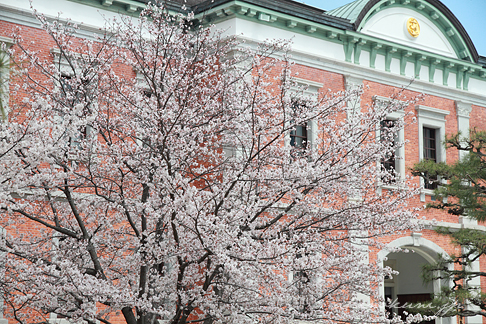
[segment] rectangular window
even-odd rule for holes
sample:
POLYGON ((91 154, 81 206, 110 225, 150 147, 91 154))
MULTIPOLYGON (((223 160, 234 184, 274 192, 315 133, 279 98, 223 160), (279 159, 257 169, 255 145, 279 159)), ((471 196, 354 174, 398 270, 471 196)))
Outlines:
MULTIPOLYGON (((384 120, 380 122, 380 140, 385 141, 390 140, 391 133, 391 129, 395 126, 395 121, 391 120, 384 120)), ((396 152, 391 152, 385 157, 381 161, 382 168, 390 172, 396 172, 396 152)), ((397 140, 394 136, 391 140, 393 145, 395 146, 397 140)))
MULTIPOLYGON (((79 86, 73 76, 67 73, 62 73, 59 80, 59 87, 60 95, 59 100, 61 105, 68 111, 72 111, 76 105, 81 103, 85 106, 82 112, 82 117, 90 113, 90 104, 82 102, 85 95, 84 89, 79 90, 79 86)), ((89 125, 79 125, 74 135, 65 139, 68 143, 69 151, 68 156, 70 160, 79 160, 78 152, 83 149, 83 144, 89 137, 93 135, 93 128, 89 125)), ((60 111, 60 117, 64 118, 66 112, 60 111)))
POLYGON ((2 121, 7 119, 7 110, 8 97, 7 92, 8 94, 9 69, 9 58, 6 53, 0 53, 0 116, 2 121))
POLYGON ((292 281, 295 288, 295 294, 294 305, 295 309, 302 313, 307 313, 311 311, 310 297, 310 293, 312 289, 311 286, 315 279, 312 271, 309 266, 309 255, 304 245, 299 244, 297 252, 295 256, 295 261, 300 261, 298 265, 296 264, 292 272, 292 281))
MULTIPOLYGON (((432 128, 427 127, 423 127, 423 155, 424 159, 431 160, 437 163, 437 130, 432 128)), ((426 176, 424 180, 424 188, 433 190, 437 188, 437 181, 436 183, 437 177, 432 177, 426 176)))
MULTIPOLYGON (((428 159, 438 163, 441 162, 446 162, 446 150, 444 145, 442 145, 441 141, 445 136, 446 117, 451 113, 446 110, 420 105, 415 106, 417 114, 419 138, 419 149, 418 151, 420 160, 428 159)), ((434 189, 437 185, 438 180, 424 175, 421 180, 424 189, 434 189)), ((434 194, 429 190, 423 190, 420 195, 420 200, 425 203, 425 196, 434 194)))
MULTIPOLYGON (((76 92, 73 88, 73 81, 72 76, 66 73, 62 73, 59 82, 59 86, 61 93, 60 99, 63 106, 65 106, 70 109, 73 109, 75 105, 79 102, 76 97, 77 97, 76 92)), ((72 149, 79 149, 81 141, 83 140, 86 134, 86 128, 79 130, 78 135, 70 137, 69 140, 69 147, 72 149)))
POLYGON ((403 125, 404 125, 405 108, 409 103, 395 99, 377 96, 373 96, 374 107, 377 111, 381 111, 387 109, 392 106, 401 108, 387 114, 384 120, 380 121, 380 123, 377 127, 376 138, 384 144, 390 144, 395 149, 390 151, 377 162, 377 166, 381 166, 381 171, 387 171, 387 174, 383 174, 379 182, 380 187, 386 188, 387 186, 393 187, 400 185, 405 178, 405 151, 404 147, 405 137, 403 125))
POLYGON ((79 103, 81 97, 76 84, 74 88, 73 86, 75 81, 71 75, 62 73, 59 81, 59 85, 61 93, 61 97, 60 98, 62 106, 63 106, 69 109, 74 109, 75 105, 79 103))
POLYGON ((8 109, 8 104, 9 98, 8 94, 9 88, 9 80, 10 68, 11 64, 9 55, 3 51, 9 49, 14 43, 13 39, 1 36, 0 37, 0 45, 4 46, 0 50, 0 121, 7 121, 8 109))
POLYGON ((290 118, 286 119, 286 126, 292 127, 285 139, 286 146, 290 144, 291 148, 291 154, 295 157, 302 157, 305 151, 311 150, 317 138, 317 121, 312 119, 309 115, 309 108, 312 108, 318 102, 318 92, 324 85, 324 84, 310 80, 293 77, 291 79, 291 89, 289 93, 291 102, 290 118), (303 118, 305 116, 309 117, 307 119, 303 118))
POLYGON ((431 128, 425 127, 423 128, 424 144, 424 159, 432 160, 437 163, 437 157, 436 136, 436 130, 431 128))
POLYGON ((302 313, 306 313, 310 312, 310 307, 307 296, 309 292, 308 292, 310 281, 310 277, 306 270, 302 270, 300 271, 294 271, 293 279, 297 292, 296 300, 297 304, 297 309, 302 313))
POLYGON ((296 148, 305 149, 307 145, 308 140, 307 131, 307 123, 297 126, 295 126, 295 130, 290 131, 290 145, 296 147, 296 148))
MULTIPOLYGON (((293 127, 295 128, 290 131, 290 144, 293 148, 293 153, 298 156, 302 154, 304 150, 308 147, 308 140, 309 142, 308 133, 308 122, 302 122, 304 123, 297 124, 293 127)), ((305 104, 301 102, 294 102, 292 106, 293 114, 294 115, 291 121, 291 124, 294 124, 296 119, 300 116, 302 111, 305 106, 305 104)))

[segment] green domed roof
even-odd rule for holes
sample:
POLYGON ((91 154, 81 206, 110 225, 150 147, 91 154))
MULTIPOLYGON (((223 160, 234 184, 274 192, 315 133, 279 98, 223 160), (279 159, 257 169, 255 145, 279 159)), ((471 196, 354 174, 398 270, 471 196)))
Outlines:
POLYGON ((352 2, 332 10, 326 12, 326 14, 332 16, 347 19, 352 23, 354 23, 355 22, 365 6, 369 1, 370 0, 357 0, 352 2))

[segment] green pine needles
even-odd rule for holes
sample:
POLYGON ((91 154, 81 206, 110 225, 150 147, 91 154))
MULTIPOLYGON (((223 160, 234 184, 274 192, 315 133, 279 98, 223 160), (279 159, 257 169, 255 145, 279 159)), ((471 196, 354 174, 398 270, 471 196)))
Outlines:
MULTIPOLYGON (((425 315, 435 315, 441 317, 459 316, 464 317, 481 315, 486 317, 486 296, 477 284, 476 278, 486 277, 486 273, 476 269, 473 264, 486 254, 486 233, 480 230, 464 228, 459 230, 452 230, 448 228, 437 228, 436 233, 450 236, 452 243, 461 247, 460 253, 456 255, 438 255, 436 263, 424 265, 422 275, 424 282, 431 282, 440 279, 443 284, 441 292, 435 295, 432 301, 419 305, 413 305, 408 309, 412 312, 419 312, 425 315)), ((465 216, 482 221, 486 221, 486 132, 473 129, 470 133, 470 138, 463 138, 460 133, 445 139, 446 148, 455 148, 464 153, 460 153, 461 158, 453 164, 438 163, 428 160, 424 160, 414 166, 411 174, 423 177, 425 181, 436 182, 439 186, 433 191, 437 199, 426 207, 446 210, 452 215, 465 216)))
POLYGON ((412 174, 416 176, 422 176, 425 181, 433 182, 437 182, 439 186, 435 189, 436 201, 428 205, 429 208, 446 209, 450 214, 457 215, 466 215, 477 220, 482 221, 486 220, 486 154, 485 150, 486 146, 486 132, 482 131, 472 130, 469 139, 462 137, 460 133, 446 138, 445 145, 449 148, 454 148, 467 153, 463 158, 452 164, 438 163, 428 160, 423 160, 414 166, 412 174))

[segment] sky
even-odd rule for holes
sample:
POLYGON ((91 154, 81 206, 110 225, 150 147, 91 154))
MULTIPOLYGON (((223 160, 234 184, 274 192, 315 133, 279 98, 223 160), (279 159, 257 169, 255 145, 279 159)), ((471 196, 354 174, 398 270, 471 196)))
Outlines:
MULTIPOLYGON (((480 56, 486 56, 486 0, 440 0, 444 5, 448 7, 450 11, 454 14, 464 27, 472 40, 480 56)), ((334 9, 350 2, 353 0, 301 0, 298 1, 321 9, 328 10, 334 9)))

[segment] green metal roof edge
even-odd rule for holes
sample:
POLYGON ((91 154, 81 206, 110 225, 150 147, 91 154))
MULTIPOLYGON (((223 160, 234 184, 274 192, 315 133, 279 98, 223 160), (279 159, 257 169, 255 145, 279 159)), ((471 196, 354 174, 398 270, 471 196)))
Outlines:
MULTIPOLYGON (((417 67, 426 66, 430 69, 437 69, 452 72, 464 77, 464 81, 458 79, 458 88, 467 90, 468 81, 469 77, 486 81, 486 69, 480 64, 444 56, 371 36, 347 29, 341 29, 272 10, 240 0, 225 1, 217 6, 197 14, 195 18, 206 24, 215 24, 235 17, 286 30, 343 45, 346 61, 359 64, 360 55, 362 50, 370 51, 370 57, 380 54, 385 56, 389 62, 393 58, 408 62, 413 62, 417 67)), ((113 3, 126 4, 127 0, 113 0, 113 3)), ((76 2, 99 2, 94 0, 79 0, 76 2)), ((412 2, 416 0, 400 0, 412 2)), ((375 67, 370 63, 370 67, 375 67)))
MULTIPOLYGON (((402 60, 403 54, 406 62, 412 62, 418 66, 426 66, 430 69, 446 70, 466 76, 465 80, 470 77, 486 80, 486 70, 479 64, 464 60, 448 57, 367 35, 355 31, 339 29, 282 13, 274 11, 238 0, 234 0, 220 5, 196 16, 196 18, 203 19, 205 23, 211 23, 215 24, 235 17, 286 30, 333 42, 343 44, 346 62, 353 62, 354 56, 354 64, 359 64, 359 58, 362 50, 373 52, 371 47, 375 48, 374 55, 379 54, 402 60)), ((467 81, 457 83, 463 90, 467 90, 467 81)))
MULTIPOLYGON (((451 44, 458 57, 465 59, 469 58, 472 62, 477 61, 478 57, 475 47, 472 52, 469 47, 474 47, 474 45, 462 26, 458 31, 456 27, 446 16, 449 15, 460 24, 450 10, 437 0, 358 0, 327 12, 323 12, 321 16, 328 17, 320 21, 319 17, 311 17, 312 20, 307 20, 310 17, 293 17, 295 21, 303 20, 307 21, 311 32, 316 28, 323 25, 340 29, 354 29, 352 27, 341 25, 348 20, 351 25, 355 23, 359 12, 360 19, 357 26, 353 26, 355 30, 359 31, 372 15, 391 5, 409 7, 422 14, 417 7, 422 5, 425 8, 436 8, 434 4, 441 8, 432 11, 431 19, 444 34, 452 38, 451 44), (358 4, 352 11, 353 15, 352 20, 331 14, 337 11, 341 8, 352 6, 354 4, 358 4), (337 25, 333 26, 332 21, 328 21, 330 17, 336 20, 337 25), (366 8, 370 3, 377 2, 370 8, 366 8), (444 15, 440 10, 445 10, 448 15, 444 15), (463 34, 469 39, 464 40, 462 36, 463 34), (312 24, 316 22, 317 26, 312 24), (367 10, 366 14, 363 10, 367 10)), ((81 3, 103 9, 133 16, 137 16, 141 10, 145 9, 147 0, 68 0, 71 1, 81 3)), ((197 15, 200 17, 209 12, 214 12, 215 8, 219 8, 224 7, 229 4, 234 4, 236 1, 217 0, 211 3, 217 6, 211 8, 207 6, 208 1, 204 1, 199 5, 206 5, 199 8, 203 11, 197 15)), ((181 4, 173 1, 167 1, 167 8, 169 12, 174 14, 183 12, 181 4)), ((259 10, 263 10, 264 6, 257 2, 248 0, 242 0, 237 2, 255 10, 257 6, 259 10)), ((292 18, 292 9, 285 14, 292 18)), ((274 10, 274 14, 282 14, 281 11, 274 10)), ((185 12, 193 9, 189 8, 185 12)))
POLYGON ((247 20, 252 21, 290 31, 336 42, 340 42, 338 37, 344 33, 344 29, 337 28, 290 15, 237 0, 233 0, 225 3, 199 14, 194 17, 203 21, 203 23, 218 23, 236 17, 247 20))

